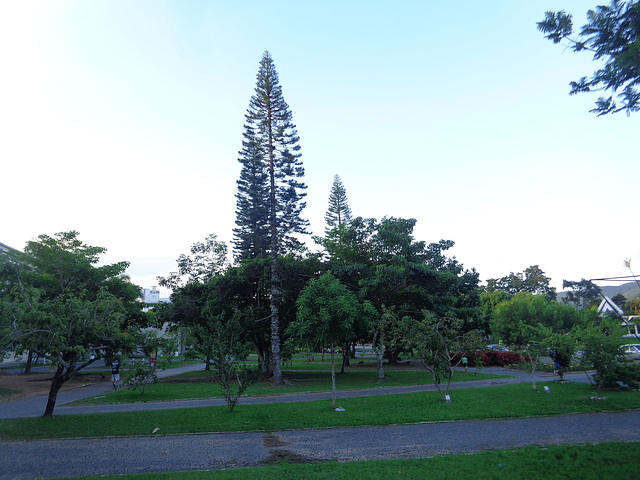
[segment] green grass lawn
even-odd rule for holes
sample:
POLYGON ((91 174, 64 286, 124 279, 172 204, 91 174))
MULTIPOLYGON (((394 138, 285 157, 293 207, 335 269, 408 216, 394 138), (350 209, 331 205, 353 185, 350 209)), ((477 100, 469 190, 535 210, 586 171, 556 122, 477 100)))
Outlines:
POLYGON ((539 447, 533 446, 515 450, 488 451, 471 455, 459 454, 417 459, 317 463, 311 464, 293 464, 283 463, 262 467, 207 471, 154 473, 91 477, 73 477, 77 479, 92 480, 102 479, 111 480, 229 480, 233 479, 252 480, 281 480, 296 479, 321 480, 386 479, 390 478, 442 480, 480 478, 484 480, 504 479, 515 480, 565 480, 569 479, 592 480, 616 480, 626 478, 637 478, 640 461, 640 443, 613 442, 594 445, 570 445, 539 447))
POLYGON ((10 440, 75 437, 93 437, 127 435, 150 435, 155 428, 159 428, 161 434, 316 428, 347 426, 400 424, 425 422, 554 415, 577 412, 590 412, 640 408, 640 393, 632 391, 607 392, 607 401, 589 401, 593 393, 590 385, 575 383, 560 384, 550 383, 552 394, 533 392, 530 384, 523 384, 451 391, 452 403, 442 403, 438 392, 432 392, 339 399, 338 404, 345 408, 346 412, 333 412, 330 400, 295 403, 282 403, 258 405, 240 405, 231 413, 227 413, 226 406, 154 411, 82 415, 65 415, 48 418, 31 418, 0 421, 0 440, 10 440))
MULTIPOLYGON (((221 397, 221 389, 214 380, 215 372, 201 370, 178 375, 147 386, 143 395, 138 391, 132 391, 124 388, 95 397, 78 401, 73 405, 86 404, 127 403, 132 402, 221 397), (182 383, 175 381, 188 378, 203 380, 196 382, 182 383)), ((337 390, 342 390, 411 385, 432 384, 432 378, 426 370, 410 370, 402 368, 386 370, 387 379, 378 382, 375 370, 352 368, 342 374, 337 374, 336 379, 337 390)), ((288 393, 314 392, 331 390, 331 377, 329 371, 285 371, 286 386, 275 387, 268 381, 257 382, 245 392, 250 396, 274 395, 288 393)), ((506 376, 456 371, 452 381, 459 382, 502 378, 506 376)))

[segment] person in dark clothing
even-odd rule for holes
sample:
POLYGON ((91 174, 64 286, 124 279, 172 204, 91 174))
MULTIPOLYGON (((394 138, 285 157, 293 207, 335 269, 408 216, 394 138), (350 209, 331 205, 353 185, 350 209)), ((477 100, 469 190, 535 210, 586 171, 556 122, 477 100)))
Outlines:
POLYGON ((120 379, 119 371, 121 364, 118 358, 115 358, 111 365, 111 374, 112 372, 111 379, 114 390, 116 389, 116 385, 117 383, 120 379))

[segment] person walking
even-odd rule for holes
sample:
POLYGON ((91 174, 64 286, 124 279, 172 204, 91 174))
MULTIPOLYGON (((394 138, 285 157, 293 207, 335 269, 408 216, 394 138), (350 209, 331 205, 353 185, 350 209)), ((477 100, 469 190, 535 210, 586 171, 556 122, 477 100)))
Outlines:
POLYGON ((120 360, 117 358, 112 362, 111 367, 111 380, 113 385, 114 391, 117 387, 115 386, 120 379, 119 370, 121 365, 120 360))

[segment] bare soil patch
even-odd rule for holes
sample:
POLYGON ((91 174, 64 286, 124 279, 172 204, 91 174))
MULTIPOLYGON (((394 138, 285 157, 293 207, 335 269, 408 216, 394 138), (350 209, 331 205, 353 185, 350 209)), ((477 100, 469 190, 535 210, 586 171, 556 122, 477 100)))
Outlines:
MULTIPOLYGON (((30 374, 8 374, 0 375, 0 403, 11 401, 17 399, 48 395, 51 384, 52 373, 32 373, 30 374)), ((99 383, 110 380, 106 375, 100 374, 80 374, 64 384, 61 391, 66 391, 88 385, 99 383)))

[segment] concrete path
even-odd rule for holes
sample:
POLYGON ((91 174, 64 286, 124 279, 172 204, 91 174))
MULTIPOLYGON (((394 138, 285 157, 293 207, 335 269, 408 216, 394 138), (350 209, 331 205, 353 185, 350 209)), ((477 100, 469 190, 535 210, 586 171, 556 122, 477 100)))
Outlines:
MULTIPOLYGON (((43 477, 65 477, 170 471, 203 470, 257 466, 286 458, 309 462, 329 460, 343 461, 400 458, 416 458, 453 453, 469 453, 492 449, 517 448, 528 445, 551 445, 567 443, 595 443, 609 441, 640 441, 640 411, 568 415, 542 418, 430 423, 406 425, 336 428, 263 432, 236 432, 228 433, 46 440, 23 442, 0 442, 0 479, 13 479, 43 477)), ((209 399, 115 405, 102 405, 73 407, 64 404, 78 399, 100 394, 111 389, 111 384, 106 382, 61 393, 55 414, 87 413, 193 407, 223 404, 223 399, 209 399)), ((13 418, 42 415, 46 401, 44 397, 0 404, 0 418, 13 418)), ((488 373, 510 374, 510 378, 451 384, 451 390, 530 382, 530 376, 521 372, 501 369, 484 369, 488 373)), ((434 386, 418 385, 405 387, 386 387, 338 392, 340 397, 404 393, 431 390, 434 386)), ((330 398, 330 392, 242 398, 242 403, 272 403, 286 401, 307 401, 330 398)), ((557 379, 555 375, 541 374, 536 377, 541 387, 557 379)), ((203 367, 196 365, 159 373, 165 376, 203 367)), ((572 381, 588 381, 583 373, 566 376, 572 381)), ((335 414, 348 415, 347 411, 335 414)))
POLYGON ((329 429, 158 436, 53 440, 22 442, 0 442, 0 480, 39 477, 64 477, 172 471, 201 470, 258 466, 286 458, 307 462, 329 460, 345 461, 400 458, 416 458, 455 453, 470 453, 493 449, 518 448, 529 445, 549 445, 614 441, 640 441, 640 412, 626 412, 583 414, 512 420, 448 422, 389 426, 333 428, 329 429))
MULTIPOLYGON (((100 395, 111 390, 112 386, 110 382, 102 382, 65 391, 64 386, 59 395, 53 415, 127 412, 202 407, 226 405, 224 398, 209 398, 137 403, 72 406, 67 404, 89 397, 100 395)), ((47 395, 21 400, 17 400, 0 404, 0 419, 24 418, 42 416, 46 405, 47 395)), ((509 378, 452 383, 450 389, 475 388, 522 383, 529 383, 531 379, 529 374, 515 370, 499 368, 484 368, 484 372, 510 376, 509 378)), ((331 399, 331 391, 302 393, 242 397, 239 403, 244 405, 310 401, 331 399)), ((432 391, 436 390, 435 385, 416 385, 396 387, 380 387, 365 389, 338 391, 338 398, 347 398, 432 391)), ((204 365, 191 365, 157 372, 160 379, 190 371, 202 369, 204 365)), ((558 379, 558 375, 542 373, 536 375, 536 382, 552 382, 558 379)), ((584 373, 565 374, 565 379, 576 382, 588 382, 584 373)))
MULTIPOLYGON (((34 417, 40 416, 44 413, 48 398, 47 394, 38 396, 0 403, 0 420, 4 419, 34 417)), ((68 385, 64 385, 58 394, 54 415, 58 415, 60 406, 83 399, 103 394, 113 389, 111 381, 103 381, 103 382, 87 384, 80 387, 69 388, 68 385)), ((157 372, 158 379, 196 370, 204 369, 204 364, 195 364, 157 372)))

